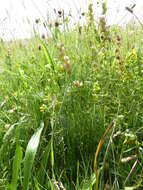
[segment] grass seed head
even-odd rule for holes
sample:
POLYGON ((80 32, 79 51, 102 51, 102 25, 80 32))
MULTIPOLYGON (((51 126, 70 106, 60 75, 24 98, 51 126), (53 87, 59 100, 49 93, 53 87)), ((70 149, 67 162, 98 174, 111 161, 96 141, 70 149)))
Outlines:
POLYGON ((40 23, 40 19, 38 18, 39 19, 35 19, 35 23, 38 24, 40 23))
POLYGON ((39 51, 41 51, 41 45, 39 45, 38 48, 39 51))
POLYGON ((45 39, 46 38, 44 33, 43 35, 42 33, 42 39, 45 39))
POLYGON ((62 11, 60 9, 58 12, 58 16, 61 17, 62 17, 62 11))
POLYGON ((57 20, 55 23, 55 27, 58 28, 60 24, 59 23, 57 20))

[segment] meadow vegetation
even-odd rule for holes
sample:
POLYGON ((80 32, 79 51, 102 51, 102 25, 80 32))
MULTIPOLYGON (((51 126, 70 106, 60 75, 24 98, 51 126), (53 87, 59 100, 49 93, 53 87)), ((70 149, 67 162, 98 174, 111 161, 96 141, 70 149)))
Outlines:
MULTIPOLYGON (((52 190, 90 190, 94 189, 98 190, 143 189, 143 63, 142 32, 137 25, 135 31, 130 27, 123 28, 116 26, 107 27, 106 22, 106 2, 102 4, 103 16, 99 19, 98 24, 94 22, 94 16, 92 4, 90 4, 87 13, 82 13, 81 17, 86 17, 87 22, 82 27, 79 23, 73 28, 69 30, 68 25, 68 17, 63 18, 63 11, 57 11, 57 21, 51 29, 51 35, 47 35, 39 36, 35 31, 35 36, 30 40, 7 42, 1 40, 0 47, 0 146, 0 189, 5 189, 14 190, 19 189, 26 190, 30 189, 35 190, 47 189, 52 190), (60 29, 64 24, 64 30, 60 29)), ((37 25, 41 21, 36 20, 37 25)))

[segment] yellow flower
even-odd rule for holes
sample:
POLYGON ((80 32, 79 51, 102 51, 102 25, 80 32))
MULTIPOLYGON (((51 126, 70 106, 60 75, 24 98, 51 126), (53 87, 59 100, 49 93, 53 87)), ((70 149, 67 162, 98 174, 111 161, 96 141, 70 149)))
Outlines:
POLYGON ((13 95, 15 97, 17 97, 18 93, 16 92, 14 92, 13 95))
POLYGON ((44 101, 49 102, 51 99, 50 95, 46 95, 44 98, 44 101))
POLYGON ((135 48, 134 48, 129 52, 128 57, 129 58, 133 60, 137 60, 137 52, 135 48))
POLYGON ((93 91, 95 94, 99 92, 101 88, 100 87, 98 82, 95 82, 93 87, 93 91))
POLYGON ((95 82, 93 86, 93 99, 95 102, 98 98, 98 95, 97 95, 99 92, 101 88, 100 87, 98 82, 95 82))
POLYGON ((41 104, 43 105, 40 107, 40 112, 45 112, 47 110, 47 106, 45 104, 41 104))

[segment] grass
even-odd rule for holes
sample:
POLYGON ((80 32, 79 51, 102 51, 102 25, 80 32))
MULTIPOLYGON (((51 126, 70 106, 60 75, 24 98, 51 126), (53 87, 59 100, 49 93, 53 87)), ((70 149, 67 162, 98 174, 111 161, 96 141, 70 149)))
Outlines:
MULTIPOLYGON (((115 26, 107 28, 104 18, 100 19, 98 26, 94 24, 92 5, 90 5, 87 15, 87 23, 82 27, 77 24, 72 30, 68 30, 68 21, 64 21, 65 32, 63 33, 57 23, 52 29, 52 36, 44 36, 41 39, 37 34, 31 39, 26 41, 4 42, 0 42, 0 62, 2 66, 0 77, 0 160, 0 189, 36 189, 71 190, 114 189, 112 190, 125 189, 143 189, 143 171, 142 169, 143 159, 142 155, 143 151, 143 134, 142 136, 143 124, 143 78, 142 33, 140 27, 136 27, 136 31, 133 35, 133 29, 129 26, 124 29, 115 26), (43 127, 39 129, 42 121, 43 127), (97 166, 94 168, 94 160, 97 166), (112 129, 109 125, 113 123, 112 129)), ((105 3, 103 6, 103 14, 107 13, 105 3)))

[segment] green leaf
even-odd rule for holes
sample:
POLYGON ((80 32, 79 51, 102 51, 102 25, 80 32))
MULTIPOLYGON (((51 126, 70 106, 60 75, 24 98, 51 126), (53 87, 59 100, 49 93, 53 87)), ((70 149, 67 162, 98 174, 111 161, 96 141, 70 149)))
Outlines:
POLYGON ((44 185, 44 179, 45 175, 43 174, 46 174, 46 170, 47 164, 49 158, 51 146, 51 140, 46 147, 42 157, 41 165, 39 173, 39 177, 40 175, 39 180, 41 185, 44 185))
POLYGON ((53 138, 51 141, 51 161, 52 171, 54 167, 54 156, 53 143, 53 138))
POLYGON ((12 125, 11 126, 5 134, 3 138, 3 141, 6 142, 11 140, 14 136, 15 131, 16 127, 16 124, 12 125))
POLYGON ((47 47, 43 41, 41 39, 40 42, 41 40, 41 45, 43 49, 44 53, 44 54, 49 65, 51 66, 52 70, 56 69, 54 68, 54 64, 50 53, 47 47))
POLYGON ((28 190, 29 182, 29 181, 31 174, 32 167, 35 157, 38 147, 40 139, 41 133, 43 129, 44 125, 44 123, 41 123, 41 126, 37 131, 31 138, 27 146, 26 153, 25 152, 24 167, 24 175, 23 188, 21 189, 26 190, 28 190))
POLYGON ((13 163, 12 177, 11 186, 10 184, 11 189, 10 187, 11 190, 16 190, 17 188, 17 184, 19 172, 22 160, 22 155, 23 155, 22 151, 22 147, 21 146, 17 144, 16 149, 16 151, 13 163))

